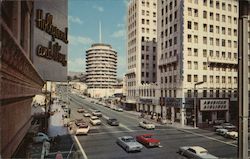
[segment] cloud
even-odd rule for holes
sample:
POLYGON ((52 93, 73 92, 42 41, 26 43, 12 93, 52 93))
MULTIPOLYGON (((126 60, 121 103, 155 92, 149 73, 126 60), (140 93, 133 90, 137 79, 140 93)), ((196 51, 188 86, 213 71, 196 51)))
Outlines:
POLYGON ((103 12, 104 11, 103 7, 94 5, 93 8, 99 11, 99 12, 103 12))
POLYGON ((122 29, 114 32, 112 32, 114 33, 110 36, 116 38, 124 37, 125 35, 125 31, 126 30, 122 29))
POLYGON ((127 7, 129 3, 129 0, 123 0, 123 1, 126 6, 127 7))
POLYGON ((69 16, 69 22, 81 24, 83 24, 83 22, 79 17, 69 16))
POLYGON ((85 65, 86 63, 84 58, 77 58, 73 59, 70 59, 68 63, 68 70, 70 71, 81 72, 85 72, 85 65))
POLYGON ((79 45, 77 44, 87 45, 92 44, 94 42, 91 38, 87 37, 79 36, 75 36, 69 35, 69 44, 72 45, 79 45))

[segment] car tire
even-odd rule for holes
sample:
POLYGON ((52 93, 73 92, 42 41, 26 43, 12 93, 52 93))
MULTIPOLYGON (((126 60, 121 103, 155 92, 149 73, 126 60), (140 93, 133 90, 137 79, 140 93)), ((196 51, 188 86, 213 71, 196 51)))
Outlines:
POLYGON ((127 147, 125 148, 126 152, 130 153, 129 152, 129 147, 127 147))

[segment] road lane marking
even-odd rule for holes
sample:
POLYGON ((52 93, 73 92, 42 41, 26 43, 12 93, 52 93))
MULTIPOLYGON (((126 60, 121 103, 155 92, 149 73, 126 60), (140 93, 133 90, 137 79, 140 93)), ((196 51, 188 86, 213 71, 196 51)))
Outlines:
POLYGON ((127 130, 131 132, 133 131, 133 130, 124 125, 120 123, 119 126, 126 129, 127 130))
POLYGON ((84 159, 88 159, 88 158, 80 143, 77 137, 74 135, 74 137, 79 147, 84 159))
POLYGON ((178 130, 186 132, 199 136, 212 140, 226 144, 232 146, 237 147, 237 145, 230 143, 229 143, 225 141, 220 140, 215 138, 200 134, 186 130, 182 129, 178 129, 178 130))

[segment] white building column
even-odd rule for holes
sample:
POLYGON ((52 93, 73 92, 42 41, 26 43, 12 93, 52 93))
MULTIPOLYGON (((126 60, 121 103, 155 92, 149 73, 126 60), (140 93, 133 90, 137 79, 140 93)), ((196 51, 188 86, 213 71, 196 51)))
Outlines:
POLYGON ((186 112, 186 109, 182 108, 180 110, 180 122, 182 126, 186 125, 186 116, 185 118, 186 114, 185 116, 186 112))
POLYGON ((173 107, 171 107, 171 122, 173 123, 175 120, 175 108, 173 107))

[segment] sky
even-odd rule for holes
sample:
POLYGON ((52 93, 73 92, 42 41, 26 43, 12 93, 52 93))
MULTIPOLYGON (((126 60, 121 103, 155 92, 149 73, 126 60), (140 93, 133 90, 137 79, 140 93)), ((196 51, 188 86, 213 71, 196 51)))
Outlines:
POLYGON ((81 72, 85 72, 86 62, 85 58, 86 56, 86 50, 91 47, 91 44, 99 42, 99 21, 101 22, 102 30, 102 42, 109 44, 118 52, 117 71, 117 77, 122 78, 127 68, 126 65, 126 43, 125 38, 126 14, 127 0, 68 0, 68 21, 69 31, 68 35, 69 39, 68 52, 68 71, 81 72))

